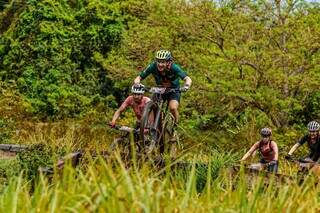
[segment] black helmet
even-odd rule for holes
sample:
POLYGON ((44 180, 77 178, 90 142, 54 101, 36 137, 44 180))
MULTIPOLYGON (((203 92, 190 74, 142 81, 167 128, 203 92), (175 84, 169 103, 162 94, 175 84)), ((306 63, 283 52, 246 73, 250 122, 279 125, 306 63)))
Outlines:
POLYGON ((266 128, 262 128, 260 132, 261 136, 264 137, 268 137, 272 135, 272 130, 270 128, 264 127, 266 128))

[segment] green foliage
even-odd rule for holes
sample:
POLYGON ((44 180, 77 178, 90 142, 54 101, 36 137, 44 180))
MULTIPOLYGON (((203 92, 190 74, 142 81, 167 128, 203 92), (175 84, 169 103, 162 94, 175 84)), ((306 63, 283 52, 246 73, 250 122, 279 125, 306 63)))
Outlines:
POLYGON ((9 179, 19 175, 19 173, 20 169, 19 164, 16 159, 12 158, 14 159, 0 159, 0 181, 1 179, 0 188, 1 193, 2 191, 6 186, 8 182, 9 179))
MULTIPOLYGON (((182 100, 187 103, 183 112, 186 119, 194 119, 194 115, 202 115, 207 125, 215 128, 240 122, 258 120, 258 126, 269 125, 277 128, 289 125, 298 120, 293 118, 301 115, 305 119, 315 119, 319 107, 314 104, 312 108, 303 106, 306 95, 315 93, 319 87, 319 40, 319 5, 298 1, 289 1, 279 5, 274 2, 250 1, 143 1, 130 0, 122 1, 68 1, 44 0, 42 1, 8 2, 1 15, 9 21, 2 24, 3 34, 0 47, 0 76, 3 81, 14 81, 25 102, 26 111, 42 118, 61 118, 81 116, 101 103, 106 107, 116 107, 116 103, 110 100, 120 103, 128 93, 128 89, 134 78, 153 58, 154 52, 160 48, 170 49, 173 53, 175 60, 189 73, 194 83, 189 94, 182 100), (13 8, 19 8, 15 13, 13 8)), ((153 84, 149 78, 147 84, 153 84)))
MULTIPOLYGON (((106 111, 106 117, 110 118, 115 109, 127 96, 134 77, 153 60, 154 52, 160 48, 171 49, 175 61, 192 77, 193 83, 190 91, 182 96, 180 108, 181 126, 197 131, 196 136, 208 131, 212 137, 207 140, 214 147, 224 146, 231 149, 247 146, 248 142, 256 141, 259 128, 269 125, 283 143, 285 131, 300 131, 307 122, 319 118, 320 107, 319 103, 320 51, 320 3, 308 3, 304 1, 242 1, 233 0, 223 1, 138 0, 78 1, 37 0, 17 1, 5 1, 5 7, 1 10, 0 67, 0 79, 8 85, 13 85, 7 93, 1 93, 2 103, 9 102, 1 110, 1 117, 5 122, 10 122, 9 116, 22 120, 30 114, 37 118, 48 119, 62 119, 94 115, 101 116, 95 111, 106 111), (9 101, 10 97, 14 97, 14 101, 9 101)), ((12 130, 4 130, 3 137, 7 140, 12 130)), ((154 82, 152 78, 148 78, 144 83, 151 86, 154 82)), ((126 122, 133 117, 128 113, 124 115, 126 122)))
POLYGON ((300 117, 306 120, 317 118, 319 108, 316 104, 306 107, 305 97, 316 92, 319 87, 319 51, 320 43, 319 8, 318 4, 311 4, 301 1, 288 1, 280 5, 275 2, 255 1, 208 1, 150 1, 139 9, 147 11, 142 18, 138 16, 128 22, 128 28, 124 31, 121 49, 114 50, 101 64, 108 62, 108 66, 115 70, 114 81, 127 82, 137 75, 136 71, 146 66, 153 58, 153 53, 160 48, 165 48, 172 51, 176 62, 187 71, 194 82, 190 92, 183 95, 181 107, 182 116, 191 127, 198 127, 203 130, 210 129, 223 131, 237 140, 246 138, 257 133, 259 128, 266 126, 270 126, 275 129, 281 129, 296 122, 301 123, 300 117), (127 73, 128 77, 124 79, 116 70, 127 73))
POLYGON ((26 178, 26 179, 33 180, 37 177, 39 173, 38 170, 39 167, 45 167, 51 165, 53 165, 53 160, 54 160, 53 156, 55 156, 53 150, 50 146, 46 146, 45 144, 38 143, 40 144, 34 144, 29 146, 27 150, 22 152, 18 154, 17 159, 19 166, 24 173, 26 178))
POLYGON ((96 100, 101 96, 112 94, 112 90, 106 94, 102 94, 101 85, 108 80, 100 66, 97 65, 93 57, 97 52, 106 55, 120 41, 123 25, 119 6, 117 2, 112 3, 96 1, 80 2, 75 6, 65 1, 46 0, 48 1, 28 1, 24 7, 23 12, 9 24, 8 29, 1 38, 1 59, 1 79, 5 81, 16 81, 18 89, 30 106, 27 110, 42 118, 49 117, 57 118, 76 117, 87 111, 96 104, 96 100))
POLYGON ((210 161, 207 163, 200 163, 196 164, 197 168, 196 173, 197 181, 196 179, 196 184, 197 192, 202 192, 207 184, 211 184, 212 183, 208 182, 208 177, 210 177, 210 181, 214 180, 221 174, 221 170, 225 168, 227 168, 233 165, 234 165, 235 161, 236 161, 235 154, 229 153, 223 153, 219 152, 216 150, 211 150, 211 154, 210 161))
POLYGON ((299 105, 293 108, 292 107, 291 114, 292 115, 291 122, 293 123, 297 123, 301 125, 305 125, 312 120, 319 120, 320 118, 320 92, 316 91, 306 96, 308 97, 304 97, 304 104, 303 106, 299 105))
POLYGON ((11 141, 12 134, 13 134, 15 130, 14 131, 15 126, 14 126, 15 124, 13 120, 8 119, 0 118, 0 143, 10 143, 11 141))

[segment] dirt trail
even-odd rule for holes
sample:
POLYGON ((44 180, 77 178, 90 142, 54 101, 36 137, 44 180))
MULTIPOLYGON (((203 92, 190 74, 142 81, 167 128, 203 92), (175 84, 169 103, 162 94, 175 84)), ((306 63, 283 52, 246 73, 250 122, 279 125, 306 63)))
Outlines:
POLYGON ((14 152, 8 152, 0 150, 0 160, 12 159, 16 157, 16 153, 14 152))

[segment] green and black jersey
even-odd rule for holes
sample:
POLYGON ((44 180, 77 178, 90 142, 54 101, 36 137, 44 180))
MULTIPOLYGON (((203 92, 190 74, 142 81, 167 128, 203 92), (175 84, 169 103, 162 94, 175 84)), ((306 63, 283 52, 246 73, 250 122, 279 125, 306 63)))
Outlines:
POLYGON ((180 84, 179 83, 180 78, 182 80, 187 76, 186 72, 182 70, 182 68, 178 65, 174 63, 172 63, 169 69, 167 69, 162 73, 159 72, 157 66, 156 62, 152 62, 154 63, 149 64, 145 70, 140 73, 140 78, 144 79, 151 74, 152 74, 156 82, 157 86, 162 86, 174 88, 178 88, 180 84))
POLYGON ((320 157, 320 137, 318 134, 317 137, 313 140, 311 140, 310 136, 307 134, 306 134, 297 142, 301 145, 302 145, 307 142, 308 146, 310 150, 310 152, 309 156, 312 160, 317 161, 320 157))

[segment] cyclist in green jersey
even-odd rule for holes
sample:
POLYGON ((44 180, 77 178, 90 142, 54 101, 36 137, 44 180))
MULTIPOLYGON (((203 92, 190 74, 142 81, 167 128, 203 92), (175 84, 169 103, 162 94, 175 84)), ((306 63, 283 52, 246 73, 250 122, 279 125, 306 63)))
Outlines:
MULTIPOLYGON (((192 83, 192 80, 180 66, 173 62, 173 60, 171 52, 166 50, 160 50, 156 52, 155 61, 148 65, 146 69, 141 72, 140 75, 135 78, 134 84, 140 84, 141 81, 151 74, 152 74, 156 82, 157 86, 169 88, 179 88, 180 86, 179 79, 184 80, 184 85, 179 89, 182 91, 188 91, 192 83)), ((173 92, 168 94, 164 97, 168 102, 169 109, 173 116, 174 116, 175 124, 177 124, 179 120, 178 108, 180 100, 180 92, 173 92)), ((171 139, 175 140, 176 136, 171 139)))

